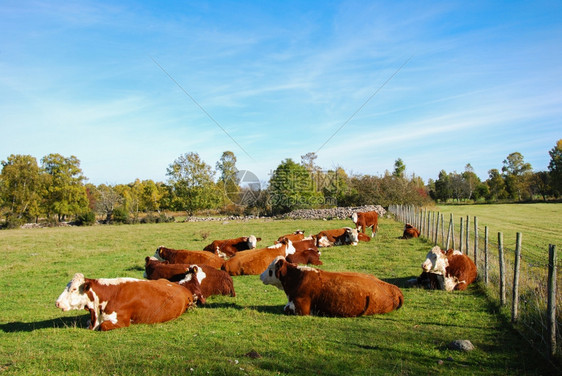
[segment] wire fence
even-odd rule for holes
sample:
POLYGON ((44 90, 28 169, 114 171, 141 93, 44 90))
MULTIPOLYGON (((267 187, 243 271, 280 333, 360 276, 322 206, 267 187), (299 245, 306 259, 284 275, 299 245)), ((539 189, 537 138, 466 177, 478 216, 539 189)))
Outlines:
POLYGON ((556 290, 562 281, 562 277, 557 275, 557 253, 555 245, 550 245, 547 253, 548 257, 542 261, 533 255, 531 263, 523 262, 522 254, 523 234, 517 233, 515 245, 503 243, 503 233, 490 234, 487 226, 480 224, 477 217, 460 217, 456 224, 452 213, 447 217, 440 213, 413 206, 391 205, 388 210, 398 221, 410 224, 418 229, 422 238, 445 249, 456 249, 471 257, 477 266, 479 279, 489 299, 498 305, 502 314, 510 318, 512 324, 531 345, 554 364, 560 366, 562 362, 562 338, 560 328, 562 314, 556 307, 562 307, 562 297, 556 290))

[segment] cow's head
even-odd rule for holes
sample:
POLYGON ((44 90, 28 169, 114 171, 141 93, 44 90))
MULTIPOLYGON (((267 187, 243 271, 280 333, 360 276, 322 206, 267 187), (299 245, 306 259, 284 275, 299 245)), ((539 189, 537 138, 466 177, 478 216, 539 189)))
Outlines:
POLYGON ((283 290, 283 286, 280 277, 284 275, 283 270, 286 266, 287 262, 283 256, 277 256, 270 264, 266 270, 260 274, 260 279, 264 284, 269 285, 273 285, 279 289, 283 290))
POLYGON ((354 224, 357 224, 358 218, 358 217, 357 213, 352 213, 350 217, 354 224))
POLYGON ((346 233, 348 240, 351 245, 357 245, 359 241, 358 236, 358 230, 347 227, 346 228, 346 233))
POLYGON ((422 264, 422 268, 425 272, 429 272, 444 275, 448 265, 448 261, 446 255, 437 245, 430 250, 426 256, 426 260, 422 264))
POLYGON ((256 238, 256 236, 252 235, 250 235, 247 239, 248 249, 252 249, 256 248, 257 244, 257 241, 261 241, 261 238, 256 238))
POLYGON ((90 301, 86 293, 90 288, 89 284, 85 280, 84 275, 80 273, 76 273, 71 281, 67 285, 63 292, 59 296, 55 303, 56 307, 64 311, 84 309, 90 301))
POLYGON ((189 290, 192 292, 194 301, 196 301, 201 304, 205 304, 206 300, 202 293, 201 289, 201 285, 202 281, 206 278, 206 273, 197 265, 190 265, 186 270, 186 274, 184 278, 178 282, 181 286, 188 287, 185 285, 189 285, 189 290))
POLYGON ((161 255, 162 251, 163 253, 164 246, 159 246, 156 250, 154 255, 153 257, 155 258, 159 261, 164 261, 164 259, 161 255))

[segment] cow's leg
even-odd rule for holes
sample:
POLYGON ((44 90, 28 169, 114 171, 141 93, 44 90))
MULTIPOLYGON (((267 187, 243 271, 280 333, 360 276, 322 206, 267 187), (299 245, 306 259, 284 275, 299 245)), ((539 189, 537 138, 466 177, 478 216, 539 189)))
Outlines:
POLYGON ((294 311, 296 315, 310 315, 311 302, 309 298, 297 298, 293 300, 294 307, 294 311))
POLYGON ((100 330, 102 331, 106 331, 121 328, 130 326, 131 321, 130 319, 130 315, 124 315, 120 314, 122 315, 117 315, 116 314, 115 319, 107 320, 103 321, 100 325, 100 330))

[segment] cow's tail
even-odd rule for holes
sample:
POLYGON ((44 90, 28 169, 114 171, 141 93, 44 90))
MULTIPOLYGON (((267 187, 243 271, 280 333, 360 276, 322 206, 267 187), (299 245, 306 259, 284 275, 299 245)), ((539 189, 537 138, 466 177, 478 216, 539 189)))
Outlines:
POLYGON ((358 316, 364 316, 367 311, 369 307, 370 301, 370 297, 368 294, 366 297, 364 309, 363 310, 358 316))

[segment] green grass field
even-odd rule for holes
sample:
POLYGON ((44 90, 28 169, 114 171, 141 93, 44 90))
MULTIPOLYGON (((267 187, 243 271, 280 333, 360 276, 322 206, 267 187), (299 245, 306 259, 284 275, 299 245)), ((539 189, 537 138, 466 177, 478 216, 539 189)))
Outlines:
POLYGON ((202 223, 187 223, 59 228, 0 231, 4 259, 0 267, 0 373, 7 375, 187 375, 411 375, 432 374, 455 375, 545 375, 554 373, 542 356, 534 352, 488 300, 478 285, 472 285, 467 291, 450 293, 405 287, 406 280, 420 274, 420 265, 431 245, 419 239, 401 240, 402 224, 382 218, 377 237, 369 243, 323 249, 322 257, 324 270, 366 272, 399 286, 406 296, 403 308, 388 314, 354 318, 300 317, 282 315, 286 299, 282 291, 262 284, 258 276, 233 277, 237 297, 210 297, 205 307, 193 309, 172 322, 152 325, 137 325, 108 332, 93 332, 84 328, 89 315, 84 311, 62 312, 54 307, 55 300, 75 273, 80 272, 90 278, 133 277, 142 278, 145 257, 151 255, 160 244, 174 248, 201 249, 212 240, 251 234, 262 237, 261 246, 270 245, 280 235, 302 228, 309 234, 325 229, 349 226, 350 221, 269 221, 263 220, 202 223), (456 339, 468 339, 477 347, 473 352, 464 353, 448 350, 447 344, 456 339), (253 351, 260 357, 246 356, 253 351))

